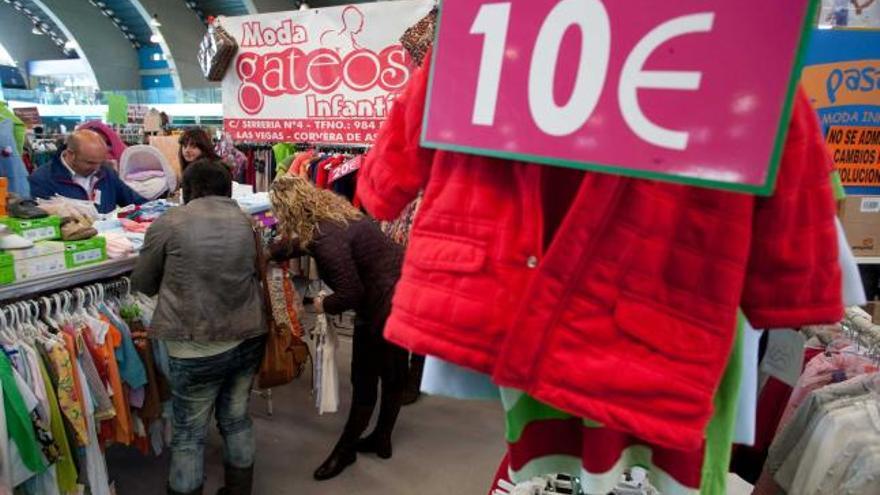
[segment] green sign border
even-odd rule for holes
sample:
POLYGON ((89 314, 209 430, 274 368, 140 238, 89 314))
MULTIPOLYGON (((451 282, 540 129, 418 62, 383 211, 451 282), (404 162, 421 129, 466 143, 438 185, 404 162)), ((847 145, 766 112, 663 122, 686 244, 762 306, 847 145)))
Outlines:
POLYGON ((801 31, 800 41, 795 56, 785 100, 765 183, 761 185, 742 184, 626 168, 612 165, 582 162, 522 153, 513 153, 496 150, 429 141, 426 136, 428 119, 430 115, 436 59, 440 46, 437 42, 441 27, 443 0, 438 3, 440 10, 437 20, 425 111, 422 124, 421 145, 428 148, 487 156, 497 158, 530 162, 651 180, 655 180, 766 196, 773 194, 793 108, 793 102, 800 80, 806 50, 821 0, 809 0, 801 31))

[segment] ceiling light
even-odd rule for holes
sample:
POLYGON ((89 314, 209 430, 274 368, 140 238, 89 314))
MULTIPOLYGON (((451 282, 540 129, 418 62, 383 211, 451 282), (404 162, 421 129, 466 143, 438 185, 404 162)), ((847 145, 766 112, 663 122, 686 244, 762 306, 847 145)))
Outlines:
POLYGON ((156 44, 161 43, 162 41, 162 37, 159 33, 155 33, 150 36, 150 42, 156 44))
POLYGON ((126 32, 130 29, 125 25, 124 24, 119 26, 119 29, 123 31, 124 32, 126 32))
POLYGON ((162 54, 160 53, 153 53, 151 57, 152 60, 155 61, 161 61, 162 59, 162 54))
POLYGON ((73 40, 69 40, 64 43, 64 46, 65 50, 74 50, 78 47, 77 43, 73 40))
POLYGON ((42 30, 40 29, 38 25, 35 24, 31 32, 35 35, 42 35, 44 34, 42 30))
POLYGON ((154 27, 161 27, 161 24, 158 19, 158 15, 157 14, 153 14, 153 16, 151 20, 150 21, 150 25, 154 27))

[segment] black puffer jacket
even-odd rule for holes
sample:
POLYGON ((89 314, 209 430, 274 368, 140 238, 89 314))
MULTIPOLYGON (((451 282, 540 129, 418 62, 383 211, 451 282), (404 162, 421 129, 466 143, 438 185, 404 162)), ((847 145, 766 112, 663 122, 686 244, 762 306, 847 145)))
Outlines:
POLYGON ((369 321, 373 330, 381 332, 390 311, 394 288, 400 276, 403 254, 403 249, 387 237, 373 220, 367 218, 342 226, 329 222, 321 222, 314 239, 307 249, 315 259, 321 278, 334 292, 324 300, 324 311, 329 314, 337 314, 354 309, 359 319, 369 321))

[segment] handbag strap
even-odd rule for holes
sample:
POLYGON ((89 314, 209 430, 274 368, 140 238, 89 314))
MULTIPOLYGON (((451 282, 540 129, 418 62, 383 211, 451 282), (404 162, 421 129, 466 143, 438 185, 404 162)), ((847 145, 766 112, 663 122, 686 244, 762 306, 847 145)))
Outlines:
POLYGON ((255 269, 261 287, 263 303, 263 310, 267 320, 267 324, 271 326, 274 319, 271 309, 271 302, 268 285, 268 272, 267 268, 268 262, 263 247, 262 236, 258 228, 253 228, 253 234, 256 253, 255 260, 255 269))

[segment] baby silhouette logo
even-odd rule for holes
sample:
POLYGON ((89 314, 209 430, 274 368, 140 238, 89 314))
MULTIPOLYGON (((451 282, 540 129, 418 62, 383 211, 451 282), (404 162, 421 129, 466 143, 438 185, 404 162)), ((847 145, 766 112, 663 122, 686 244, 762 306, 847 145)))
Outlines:
POLYGON ((323 32, 320 37, 320 42, 321 46, 335 50, 339 52, 354 50, 358 50, 362 48, 357 39, 358 35, 363 31, 365 22, 365 17, 362 11, 355 6, 349 6, 344 8, 341 16, 342 24, 342 28, 338 30, 333 29, 323 32))

